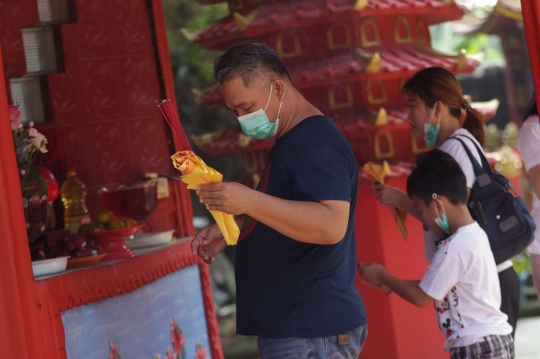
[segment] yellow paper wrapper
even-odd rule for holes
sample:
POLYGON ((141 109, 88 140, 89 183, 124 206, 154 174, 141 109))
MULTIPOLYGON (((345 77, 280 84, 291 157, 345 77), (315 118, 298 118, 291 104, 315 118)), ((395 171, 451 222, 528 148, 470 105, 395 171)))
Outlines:
MULTIPOLYGON (((180 151, 171 156, 174 167, 182 172, 182 181, 187 184, 188 189, 196 190, 200 184, 204 184, 222 182, 222 174, 205 164, 203 160, 191 151, 180 151)), ((209 210, 218 225, 228 245, 233 245, 237 244, 240 231, 233 215, 219 211, 209 210)))
MULTIPOLYGON (((374 182, 377 183, 384 184, 384 178, 387 176, 392 174, 391 170, 386 160, 383 165, 379 165, 369 162, 364 165, 362 169, 365 174, 374 182)), ((394 207, 389 207, 392 214, 404 239, 407 240, 408 238, 408 231, 405 225, 405 223, 407 216, 407 212, 402 209, 394 207)))

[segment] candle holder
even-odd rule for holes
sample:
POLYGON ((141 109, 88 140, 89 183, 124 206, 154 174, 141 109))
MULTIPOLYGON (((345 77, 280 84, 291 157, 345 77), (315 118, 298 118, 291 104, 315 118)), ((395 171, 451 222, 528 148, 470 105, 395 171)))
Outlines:
POLYGON ((124 238, 131 236, 140 230, 144 225, 138 225, 133 227, 132 227, 86 233, 83 234, 87 239, 95 241, 102 249, 104 253, 108 253, 102 260, 102 262, 132 258, 136 256, 124 243, 124 238))

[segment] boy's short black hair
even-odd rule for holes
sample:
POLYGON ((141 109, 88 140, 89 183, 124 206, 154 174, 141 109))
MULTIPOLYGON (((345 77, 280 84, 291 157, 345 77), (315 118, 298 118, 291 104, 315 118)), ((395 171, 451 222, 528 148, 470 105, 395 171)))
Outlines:
POLYGON ((435 193, 440 196, 445 196, 453 205, 466 204, 468 199, 468 193, 466 183, 466 178, 460 166, 451 155, 437 149, 423 153, 418 156, 416 164, 407 180, 407 193, 412 198, 413 196, 423 200, 428 206, 434 198, 431 196, 435 193))

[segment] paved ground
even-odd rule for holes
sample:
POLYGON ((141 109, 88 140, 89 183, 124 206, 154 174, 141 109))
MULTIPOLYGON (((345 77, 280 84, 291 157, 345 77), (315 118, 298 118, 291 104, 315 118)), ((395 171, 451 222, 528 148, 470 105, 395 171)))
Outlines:
MULTIPOLYGON (((518 320, 517 332, 515 340, 516 350, 516 355, 515 359, 540 359, 540 316, 523 318, 518 320)), ((252 359, 256 358, 255 349, 255 341, 247 337, 236 337, 231 344, 225 339, 223 339, 224 350, 226 354, 225 358, 246 359, 252 359), (243 351, 238 351, 243 347, 243 351)))
POLYGON ((540 316, 535 317, 523 318, 518 320, 517 329, 515 340, 516 350, 516 355, 515 359, 540 359, 540 316))

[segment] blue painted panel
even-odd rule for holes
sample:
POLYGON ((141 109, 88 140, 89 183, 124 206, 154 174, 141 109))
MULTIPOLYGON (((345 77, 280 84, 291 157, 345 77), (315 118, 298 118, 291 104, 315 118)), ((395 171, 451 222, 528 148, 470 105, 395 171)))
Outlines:
POLYGON ((75 308, 61 313, 66 337, 66 347, 68 359, 119 359, 115 354, 117 350, 122 359, 151 359, 155 358, 168 359, 211 359, 209 347, 199 271, 198 266, 190 266, 160 279, 129 294, 123 295, 100 302, 75 308), (171 323, 174 318, 177 324, 171 323), (177 341, 175 346, 173 340, 177 341))

